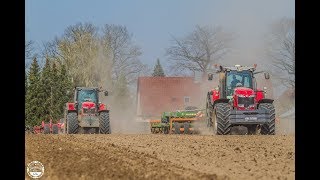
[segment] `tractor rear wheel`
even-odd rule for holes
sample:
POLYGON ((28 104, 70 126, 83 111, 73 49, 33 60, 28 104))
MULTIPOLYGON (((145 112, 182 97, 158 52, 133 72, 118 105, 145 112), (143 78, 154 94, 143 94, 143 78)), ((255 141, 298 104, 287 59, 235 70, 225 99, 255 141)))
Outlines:
POLYGON ((100 112, 99 117, 99 133, 102 134, 111 134, 110 124, 109 113, 110 112, 100 112))
POLYGON ((59 125, 55 124, 53 125, 52 126, 52 133, 54 134, 58 134, 58 126, 59 125))
POLYGON ((67 114, 67 133, 70 134, 76 134, 78 130, 79 125, 78 124, 77 113, 75 112, 71 112, 67 114))
POLYGON ((49 124, 44 124, 44 134, 50 134, 50 128, 49 124))
POLYGON ((174 126, 175 132, 175 134, 180 134, 180 125, 181 127, 180 123, 176 122, 175 122, 174 126))
POLYGON ((184 125, 184 134, 190 134, 190 123, 189 122, 185 122, 184 125))
POLYGON ((261 130, 261 134, 266 135, 275 135, 275 109, 273 104, 269 103, 262 103, 259 105, 259 109, 262 109, 267 111, 268 113, 268 121, 267 123, 262 125, 261 130))
POLYGON ((212 113, 213 109, 210 101, 210 96, 208 93, 208 96, 206 106, 206 115, 207 127, 212 127, 213 124, 212 119, 212 113))
POLYGON ((215 124, 217 125, 216 130, 216 134, 219 135, 225 135, 230 134, 231 130, 231 124, 229 121, 229 117, 231 109, 230 105, 227 103, 219 103, 215 105, 215 112, 214 114, 216 123, 215 124))

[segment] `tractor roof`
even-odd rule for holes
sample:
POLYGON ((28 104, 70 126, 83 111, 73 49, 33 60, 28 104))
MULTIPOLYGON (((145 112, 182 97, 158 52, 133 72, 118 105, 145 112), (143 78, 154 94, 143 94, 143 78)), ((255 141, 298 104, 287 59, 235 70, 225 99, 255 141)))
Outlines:
POLYGON ((233 71, 239 71, 248 70, 254 72, 256 68, 253 66, 245 66, 237 65, 229 67, 224 67, 220 65, 218 70, 217 72, 233 71))
POLYGON ((75 89, 80 90, 97 90, 100 88, 96 87, 75 87, 75 89))

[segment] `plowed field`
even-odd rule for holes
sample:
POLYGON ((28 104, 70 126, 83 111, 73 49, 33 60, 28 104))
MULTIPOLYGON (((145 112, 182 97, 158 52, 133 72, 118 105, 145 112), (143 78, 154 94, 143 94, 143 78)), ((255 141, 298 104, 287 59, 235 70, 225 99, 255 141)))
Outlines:
MULTIPOLYGON (((159 179, 205 179, 218 180, 229 179, 233 180, 246 179, 294 179, 295 171, 295 165, 294 136, 284 135, 267 136, 257 135, 233 135, 225 136, 203 135, 175 135, 153 134, 131 134, 127 135, 121 134, 99 135, 101 134, 65 135, 26 134, 26 164, 32 161, 39 161, 44 165, 45 169, 44 173, 41 179, 159 179)), ((26 172, 25 179, 30 179, 26 172)))

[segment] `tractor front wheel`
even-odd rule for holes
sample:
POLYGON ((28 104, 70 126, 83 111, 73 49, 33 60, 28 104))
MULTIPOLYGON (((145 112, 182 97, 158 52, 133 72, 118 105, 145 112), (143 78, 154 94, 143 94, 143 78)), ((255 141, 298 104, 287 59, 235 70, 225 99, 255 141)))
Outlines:
POLYGON ((107 112, 100 112, 99 117, 99 133, 102 134, 111 134, 110 123, 109 117, 109 113, 107 112))

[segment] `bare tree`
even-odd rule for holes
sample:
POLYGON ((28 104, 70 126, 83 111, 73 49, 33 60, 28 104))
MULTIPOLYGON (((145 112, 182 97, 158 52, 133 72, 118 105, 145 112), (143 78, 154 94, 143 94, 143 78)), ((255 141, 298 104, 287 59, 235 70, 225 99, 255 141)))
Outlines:
POLYGON ((267 55, 272 59, 272 65, 278 69, 275 73, 284 84, 288 87, 295 89, 295 20, 292 18, 282 18, 271 25, 271 29, 270 33, 268 37, 267 55))
POLYGON ((135 81, 139 75, 144 74, 149 71, 146 65, 142 64, 138 58, 141 54, 140 48, 134 44, 131 38, 132 37, 124 26, 110 25, 106 25, 103 29, 103 33, 101 37, 98 33, 98 28, 90 23, 80 23, 67 27, 63 36, 54 39, 53 41, 43 44, 42 58, 49 57, 50 59, 54 59, 57 65, 65 64, 69 75, 73 78, 74 85, 81 86, 102 86, 110 88, 114 86, 114 81, 118 80, 121 74, 125 75, 125 79, 130 83, 135 81))
POLYGON ((132 83, 136 81, 139 74, 145 71, 147 67, 138 59, 142 53, 140 47, 134 44, 132 38, 132 34, 130 34, 125 26, 116 25, 110 24, 112 25, 106 24, 103 29, 103 46, 104 50, 108 52, 110 59, 111 57, 112 76, 114 80, 119 79, 120 75, 123 74, 128 83, 132 83))
POLYGON ((181 72, 186 70, 194 72, 201 72, 205 74, 210 66, 214 63, 216 63, 222 59, 226 53, 230 50, 229 46, 233 38, 232 34, 226 32, 220 27, 216 27, 212 28, 207 26, 202 27, 197 25, 194 31, 188 35, 184 37, 179 39, 175 37, 172 37, 173 45, 167 49, 166 53, 169 57, 169 59, 172 63, 170 68, 176 72, 181 72))
POLYGON ((95 68, 98 66, 103 66, 102 64, 98 64, 99 40, 98 42, 97 28, 93 25, 89 23, 82 24, 82 23, 75 24, 77 25, 70 26, 66 29, 64 34, 61 38, 57 39, 51 44, 47 44, 47 46, 45 49, 45 53, 55 57, 55 59, 65 64, 68 70, 69 75, 73 78, 74 84, 80 86, 101 86, 101 81, 100 77, 101 73, 95 68))

